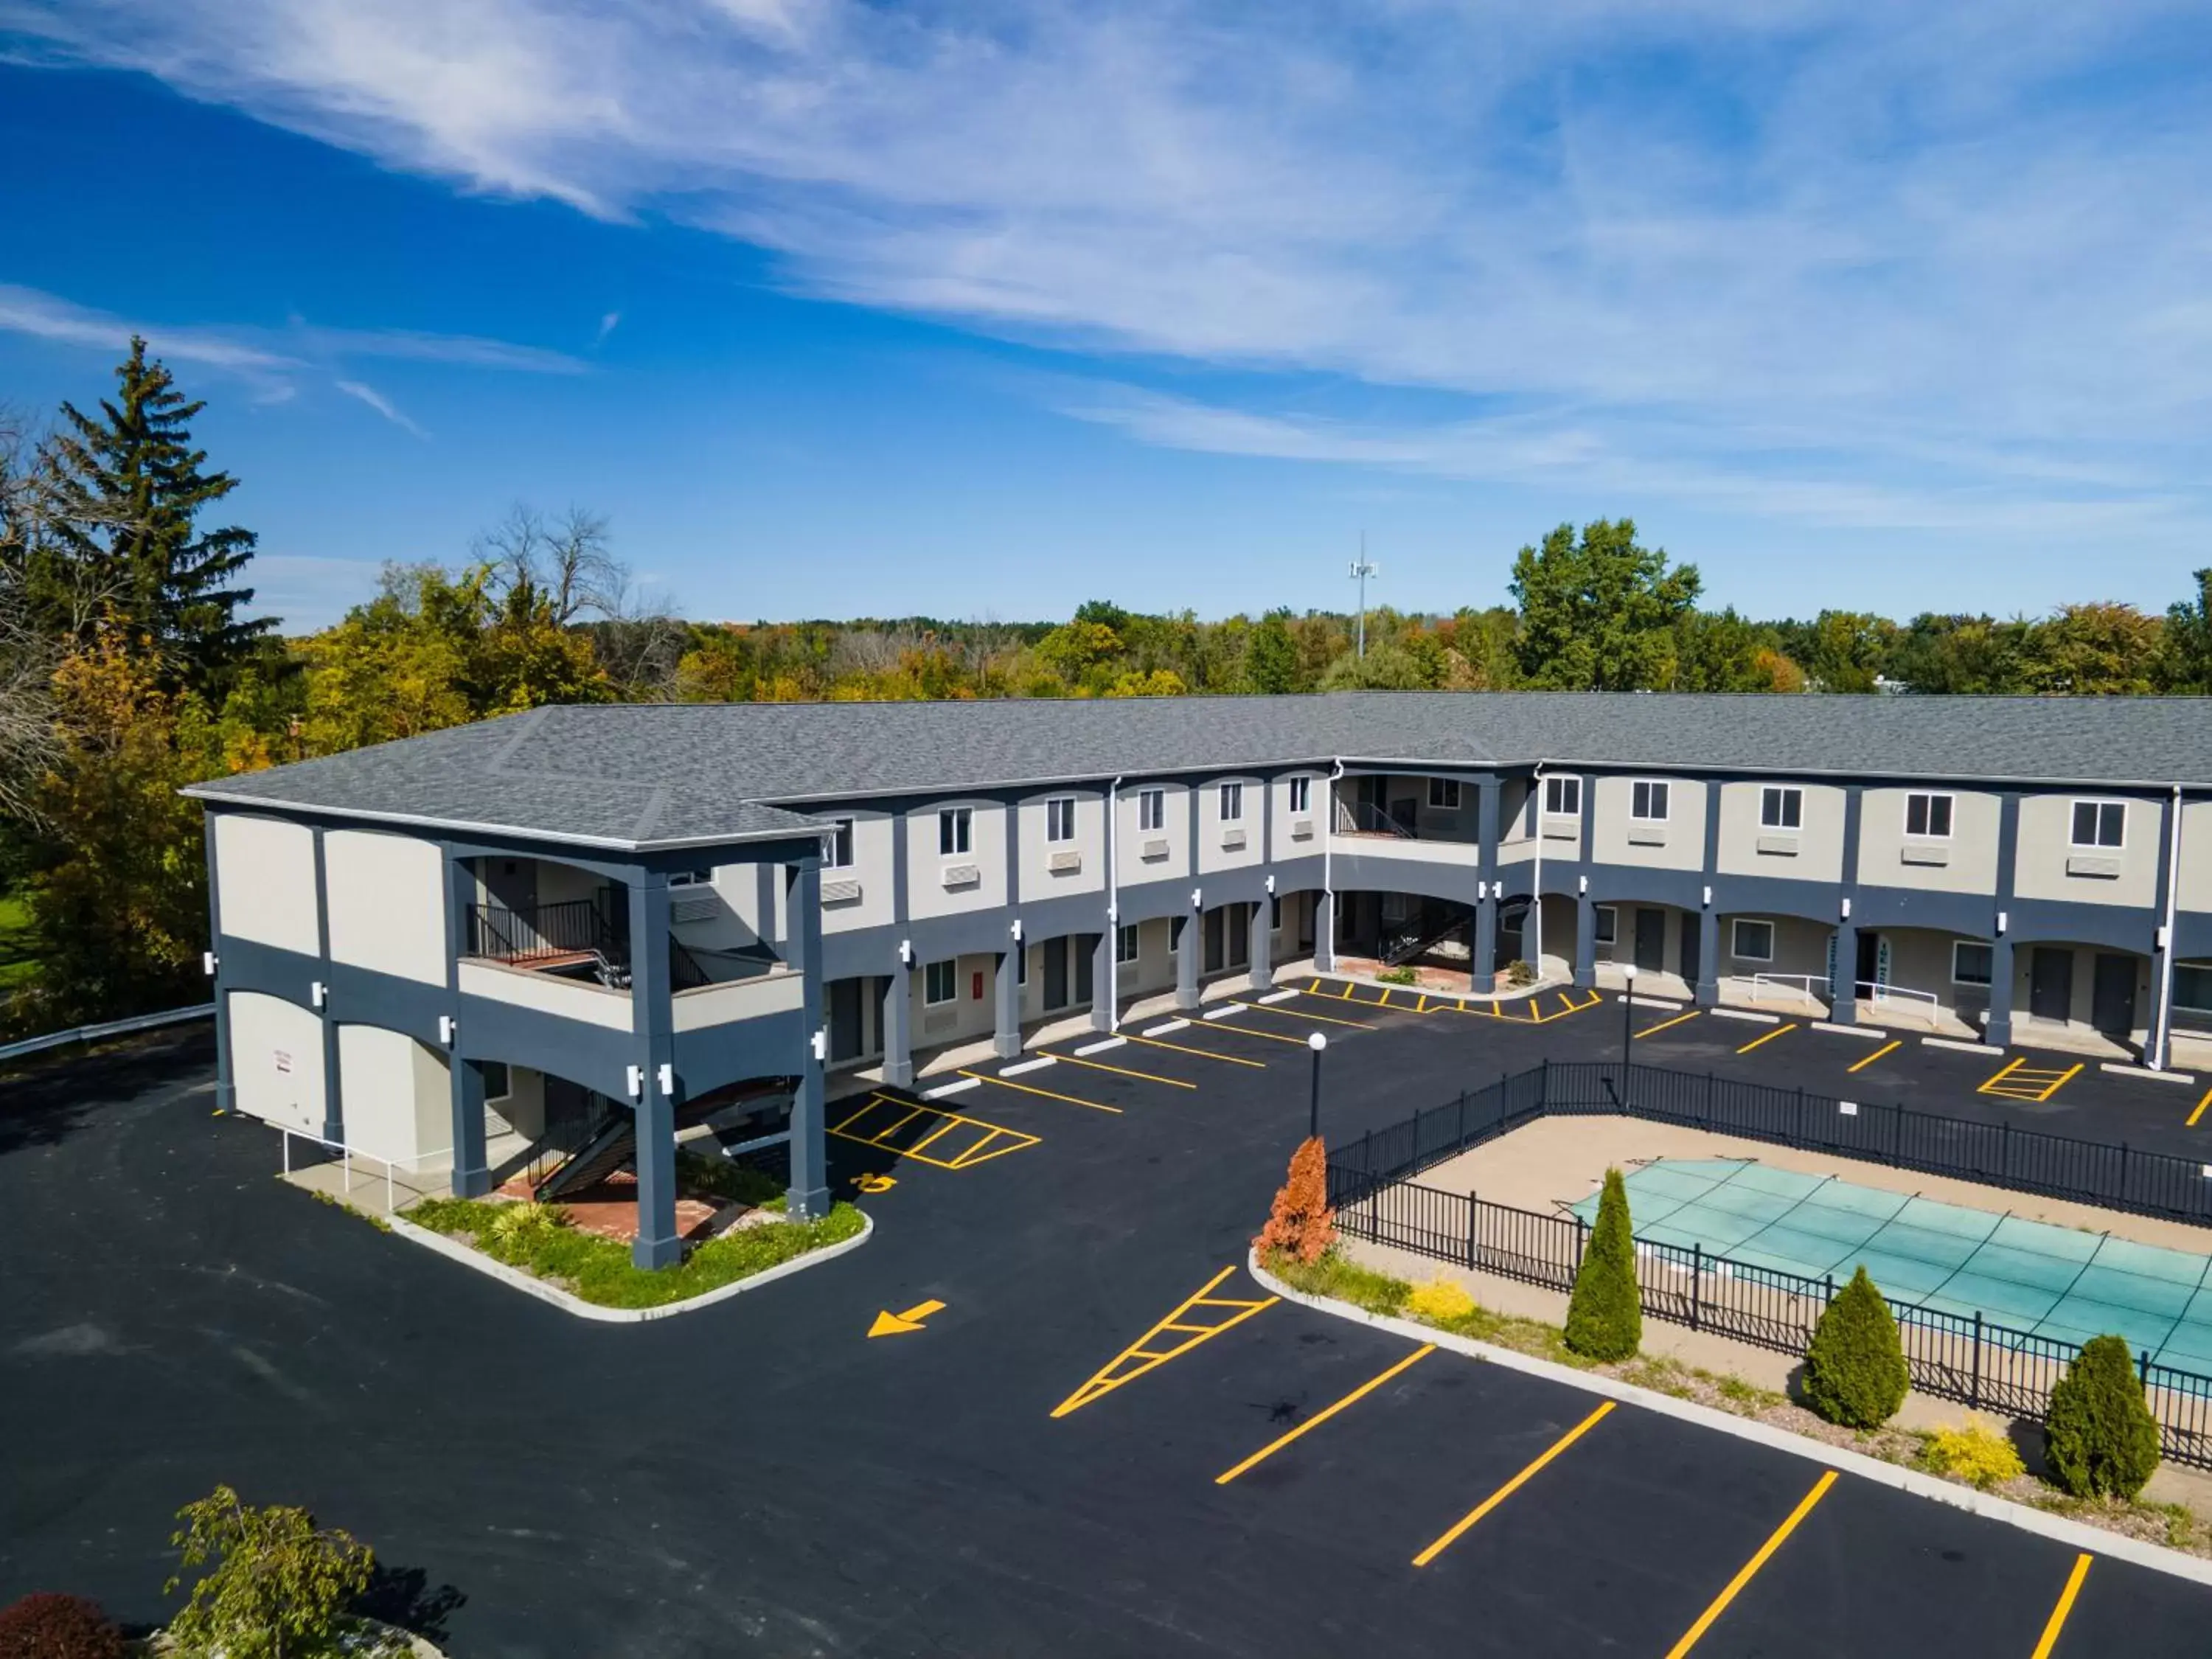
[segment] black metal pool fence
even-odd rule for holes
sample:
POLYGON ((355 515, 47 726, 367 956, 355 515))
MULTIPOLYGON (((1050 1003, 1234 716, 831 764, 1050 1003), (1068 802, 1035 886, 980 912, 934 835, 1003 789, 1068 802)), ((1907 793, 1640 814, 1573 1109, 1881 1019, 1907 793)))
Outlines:
MULTIPOLYGON (((1560 1291, 1571 1290, 1589 1230, 1578 1216, 1529 1212, 1419 1184, 1412 1177, 1443 1159, 1546 1115, 1629 1115, 2156 1216, 2212 1224, 2212 1165, 1985 1123, 1650 1066, 1556 1061, 1509 1076, 1330 1152, 1328 1187, 1343 1233, 1455 1265, 1560 1291)), ((1641 1305, 1646 1316, 1802 1356, 1836 1284, 1733 1261, 1701 1249, 1638 1240, 1641 1305)), ((2040 1421, 2079 1345, 1892 1300, 1915 1389, 1979 1408, 2040 1421)), ((2144 1349, 2137 1364, 2167 1460, 2212 1468, 2212 1378, 2155 1364, 2144 1349)))

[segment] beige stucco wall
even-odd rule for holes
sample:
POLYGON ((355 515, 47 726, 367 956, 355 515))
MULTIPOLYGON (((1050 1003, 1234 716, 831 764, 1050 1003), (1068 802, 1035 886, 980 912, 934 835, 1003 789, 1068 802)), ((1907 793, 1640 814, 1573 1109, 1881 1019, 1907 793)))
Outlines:
POLYGON ((1273 780, 1268 786, 1273 802, 1269 848, 1271 858, 1280 860, 1318 853, 1328 826, 1328 776, 1324 771, 1288 775, 1273 780), (1291 778, 1302 776, 1309 781, 1309 805, 1306 811, 1293 816, 1291 807, 1291 778), (1302 838, 1292 835, 1294 823, 1306 823, 1310 832, 1302 838))
POLYGON ((347 1144, 356 1152, 413 1170, 450 1167, 452 1137, 451 1092, 446 1057, 404 1034, 373 1026, 345 1024, 338 1031, 342 1109, 347 1144))
MULTIPOLYGON (((1784 976, 1799 985, 1808 975, 1819 981, 1811 987, 1815 996, 1825 996, 1829 942, 1834 932, 1832 927, 1796 917, 1765 915, 1756 912, 1741 912, 1719 917, 1718 971, 1722 975, 1749 980, 1754 975, 1784 976), (1772 960, 1760 962, 1735 955, 1736 920, 1770 921, 1774 928, 1772 960)), ((1686 925, 1697 925, 1693 918, 1686 925)))
POLYGON ((1707 787, 1700 781, 1647 773, 1644 777, 1669 783, 1669 817, 1663 827, 1665 843, 1657 845, 1631 842, 1632 788, 1636 777, 1603 777, 1585 792, 1594 799, 1595 816, 1592 827, 1592 854, 1595 862, 1654 868, 1692 870, 1703 867, 1707 787))
POLYGON ((1119 805, 1116 835, 1116 859, 1119 884, 1127 887, 1158 880, 1186 878, 1189 873, 1189 815, 1192 792, 1182 784, 1164 783, 1125 786, 1119 805), (1157 831, 1139 830, 1139 800, 1143 789, 1158 787, 1163 793, 1163 824, 1157 831), (1144 855, 1146 842, 1165 842, 1164 854, 1150 860, 1144 855))
POLYGON ((564 979, 549 974, 466 959, 459 965, 459 986, 463 994, 517 1005, 559 1017, 624 1031, 633 1029, 629 994, 589 982, 564 979))
POLYGON ((1924 890, 1990 893, 1996 892, 2002 805, 1996 794, 1956 790, 1935 792, 1954 796, 1953 833, 1947 842, 1905 836, 1907 794, 1932 792, 1885 788, 1867 790, 1862 795, 1858 881, 1863 884, 1924 890), (1948 862, 1937 865, 1905 862, 1902 854, 1909 841, 1915 847, 1942 847, 1947 850, 1948 862))
POLYGON ((228 996, 228 1019, 236 1110, 270 1123, 319 1133, 324 1121, 325 1085, 320 1021, 313 1012, 282 1000, 257 993, 236 992, 228 996))
POLYGON ((1739 781, 1721 786, 1716 867, 1723 873, 1835 883, 1841 879, 1847 794, 1841 787, 1821 785, 1788 786, 1802 788, 1801 829, 1793 831, 1765 829, 1761 823, 1764 783, 1739 781))
MULTIPOLYGON (((823 817, 852 818, 853 862, 850 867, 822 871, 823 893, 822 927, 825 933, 890 925, 894 921, 896 818, 883 811, 824 811, 823 817), (857 885, 858 897, 842 897, 844 888, 857 885)), ((749 864, 725 866, 731 888, 757 891, 757 866, 749 864)), ((723 872, 718 872, 718 885, 722 884, 723 872)))
POLYGON ((214 818, 218 914, 221 933, 313 957, 321 952, 316 897, 313 830, 297 823, 245 814, 222 813, 214 818))
POLYGON ((1006 811, 1000 803, 979 799, 948 799, 909 814, 908 821, 908 899, 909 916, 920 919, 1002 908, 1011 901, 1006 843, 1006 811), (939 810, 964 806, 971 808, 970 850, 966 855, 939 856, 939 810), (947 867, 970 865, 976 868, 980 878, 973 884, 947 888, 941 877, 947 867))
POLYGON ((800 1008, 803 1003, 804 975, 785 969, 675 993, 672 1000, 672 1029, 679 1033, 800 1008))
POLYGON ((2142 799, 2128 801, 2123 848, 2074 848, 2071 845, 2071 815, 2076 800, 2105 797, 2034 794, 2021 799, 2014 890, 2020 897, 2148 908, 2157 901, 2157 871, 2160 837, 2164 832, 2164 809, 2142 799), (2118 868, 2118 875, 2074 874, 2069 872, 2069 862, 2083 859, 2111 862, 2118 868))
POLYGON ((1207 781, 1198 793, 1200 826, 1198 846, 1199 874, 1248 867, 1263 862, 1266 848, 1264 784, 1256 777, 1227 775, 1207 781), (1220 817, 1220 784, 1240 781, 1243 785, 1242 817, 1231 824, 1220 817), (1244 846, 1235 849, 1223 847, 1224 831, 1240 829, 1244 832, 1244 846))
POLYGON ((413 837, 381 832, 332 830, 324 837, 330 952, 332 960, 441 987, 447 980, 443 856, 435 844, 413 837))
POLYGON ((1105 811, 1103 795, 1097 791, 1057 790, 1024 799, 1018 805, 1018 898, 1023 902, 1103 890, 1105 884, 1105 811), (1075 837, 1071 842, 1048 842, 1048 801, 1071 798, 1075 803, 1075 837), (1055 872, 1050 867, 1053 854, 1072 851, 1080 856, 1077 870, 1055 872))
POLYGON ((2191 912, 2212 912, 2212 801, 2185 802, 2182 812, 2177 896, 2178 908, 2191 912))
POLYGON ((957 1000, 952 1004, 932 1007, 926 1004, 927 977, 923 964, 918 963, 910 976, 910 1041, 915 1048, 937 1047, 991 1033, 994 1028, 995 957, 989 953, 964 955, 956 958, 957 1000), (980 994, 975 981, 981 975, 980 994))

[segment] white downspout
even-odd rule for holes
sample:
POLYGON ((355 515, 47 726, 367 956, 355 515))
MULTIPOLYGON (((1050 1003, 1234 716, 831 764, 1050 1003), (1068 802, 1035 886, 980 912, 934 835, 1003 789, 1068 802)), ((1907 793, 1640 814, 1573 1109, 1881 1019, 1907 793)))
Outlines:
POLYGON ((1317 938, 1324 936, 1319 932, 1324 928, 1331 972, 1336 969, 1337 943, 1334 929, 1335 911, 1332 864, 1332 852, 1337 810, 1336 785, 1345 773, 1340 757, 1334 760, 1327 783, 1322 830, 1324 854, 1323 886, 1322 896, 1322 914, 1317 921, 1317 938))
POLYGON ((2160 935, 2163 941, 2157 1019, 2148 1058, 2151 1069, 2163 1071, 2168 1067, 2172 1020, 2171 1001, 2174 975, 2177 917, 2183 805, 2181 785, 2172 785, 2168 836, 2167 869, 2160 935))
POLYGON ((1534 770, 1528 805, 1531 829, 1534 842, 1532 903, 1534 942, 1531 953, 1531 965, 1540 983, 1543 975, 1542 849, 1544 767, 1549 763, 1540 759, 1534 770))
POLYGON ((1118 790, 1124 778, 1119 774, 1110 782, 1107 802, 1106 857, 1108 881, 1107 917, 1110 936, 1109 949, 1106 992, 1109 1007, 1109 1033, 1119 1030, 1118 964, 1118 790))

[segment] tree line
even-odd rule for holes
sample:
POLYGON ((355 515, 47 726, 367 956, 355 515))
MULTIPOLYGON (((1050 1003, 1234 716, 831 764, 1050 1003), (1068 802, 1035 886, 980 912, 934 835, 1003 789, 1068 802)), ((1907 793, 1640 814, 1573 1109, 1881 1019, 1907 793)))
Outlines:
POLYGON ((456 559, 390 562, 373 594, 330 628, 291 636, 252 606, 253 532, 218 520, 238 482, 194 445, 191 427, 204 408, 134 339, 110 395, 88 411, 65 403, 46 425, 0 416, 0 893, 23 896, 35 975, 0 1011, 0 1029, 35 1030, 186 1001, 199 994, 207 897, 198 809, 175 792, 194 781, 398 738, 548 703, 1283 694, 1360 689, 2144 694, 2212 692, 2212 568, 2161 615, 2107 601, 2068 605, 2041 617, 1923 614, 1902 623, 1870 613, 1825 611, 1809 620, 1758 621, 1705 605, 1698 569, 1641 544, 1632 520, 1559 526, 1514 558, 1506 605, 1413 614, 1382 606, 1360 620, 1348 613, 1281 609, 1213 620, 1091 601, 1060 623, 900 618, 736 624, 685 621, 641 596, 603 519, 580 508, 550 516, 519 506, 456 559))

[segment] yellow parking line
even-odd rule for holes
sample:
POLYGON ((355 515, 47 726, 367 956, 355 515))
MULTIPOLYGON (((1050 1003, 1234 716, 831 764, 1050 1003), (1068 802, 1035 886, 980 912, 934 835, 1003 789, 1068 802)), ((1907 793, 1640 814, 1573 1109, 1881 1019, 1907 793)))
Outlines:
POLYGON ((1318 1413, 1292 1430, 1216 1478, 1217 1486, 1225 1485, 1399 1375, 1436 1350, 1434 1344, 1425 1345, 1318 1413))
POLYGON ((1376 1029, 1371 1023, 1313 1014, 1295 1012, 1281 1007, 1255 1003, 1237 1002, 1233 1005, 1251 1012, 1279 1014, 1285 1017, 1304 1021, 1316 1021, 1365 1030, 1376 1029))
POLYGON ((2094 1559, 2090 1553, 2081 1553, 2077 1558, 2033 1653, 2032 1659, 2050 1659, 2094 1559))
POLYGON ((1412 1565, 1424 1568, 1466 1532, 1607 1415, 1617 1402, 1607 1401, 1416 1556, 1412 1565))
POLYGON ((1150 1073, 1097 1061, 1076 1055, 1061 1054, 1052 1056, 1059 1062, 1194 1091, 1197 1085, 1194 1083, 1158 1074, 1150 1073))
POLYGON ((2197 1103, 2185 1121, 2185 1127, 2195 1127, 2209 1107, 2212 1107, 2212 1090, 2208 1090, 2207 1093, 2197 1103))
POLYGON ((1902 1046, 1902 1038, 1891 1041, 1847 1068, 1848 1073, 1856 1073, 1902 1046))
POLYGON ((1122 1109, 1068 1096, 963 1068, 957 1073, 963 1077, 973 1078, 983 1083, 1074 1104, 1115 1115, 1122 1115, 1122 1109))
POLYGON ((2021 1055, 2014 1058, 2005 1065, 2000 1071, 1978 1087, 1978 1092, 1992 1092, 2025 1063, 2026 1055, 2021 1055))
POLYGON ((1253 1068, 1265 1068, 1267 1063, 1245 1057, 1232 1055, 1131 1034, 1125 1033, 1130 1042, 1170 1051, 1202 1057, 1253 1068))
POLYGON ((1694 1009, 1670 1018, 1663 1021, 1635 1032, 1635 1037, 1640 1039, 1666 1030, 1699 1017, 1703 1011, 1694 1009))
POLYGON ((1561 1013, 1554 1018, 1564 1017, 1579 1011, 1579 1006, 1572 1003, 1564 992, 1559 994, 1562 1006, 1561 1013))
MULTIPOLYGON (((1290 1043, 1302 1048, 1306 1046, 1306 1038, 1258 1030, 1249 1026, 1240 1026, 1226 1020, 1211 1022, 1206 1029, 1228 1031, 1241 1036, 1290 1043)), ((1358 1024, 1355 1022, 1335 1022, 1345 1024, 1358 1024)))
POLYGON ((1379 994, 1376 1001, 1379 1006, 1389 1006, 1391 987, 1386 985, 1379 987, 1379 994))
POLYGON ((1797 1028, 1795 1023, 1780 1024, 1738 1048, 1735 1052, 1739 1054, 1747 1053, 1770 1041, 1797 1028))
POLYGON ((1212 1293, 1237 1270, 1232 1263, 1125 1348, 1049 1413, 1057 1420, 1189 1351, 1278 1303, 1279 1298, 1272 1295, 1262 1298, 1218 1297, 1212 1293), (1208 1326, 1186 1322, 1183 1316, 1200 1307, 1231 1310, 1231 1316, 1208 1326), (1152 1338, 1171 1328, 1186 1338, 1164 1352, 1148 1347, 1152 1338))
POLYGON ((1666 1656, 1666 1659, 1681 1659, 1694 1645, 1825 1495, 1838 1478, 1835 1470, 1825 1471, 1805 1497, 1666 1656))

